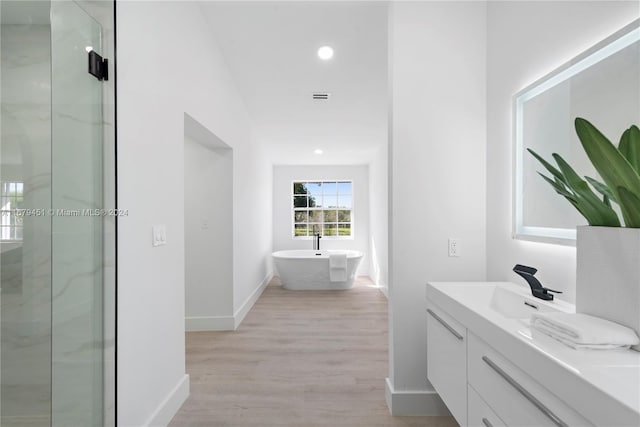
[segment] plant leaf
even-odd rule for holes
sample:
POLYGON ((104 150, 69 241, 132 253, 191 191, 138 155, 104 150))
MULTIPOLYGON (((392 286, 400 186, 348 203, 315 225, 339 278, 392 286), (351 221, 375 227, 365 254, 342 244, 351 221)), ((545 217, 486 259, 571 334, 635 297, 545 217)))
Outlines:
POLYGON ((621 225, 620 221, 615 211, 611 207, 610 202, 608 205, 605 201, 598 198, 594 200, 577 191, 576 203, 574 204, 587 220, 590 225, 597 226, 620 227, 621 225))
POLYGON ((637 126, 633 125, 625 131, 621 137, 618 149, 639 175, 640 173, 640 130, 637 126))
POLYGON ((597 180, 587 176, 585 176, 585 179, 602 195, 610 200, 611 200, 617 203, 617 201, 614 196, 610 189, 604 184, 597 180))
POLYGON ((560 171, 531 149, 527 147, 527 151, 529 151, 555 178, 566 184, 566 181, 564 176, 561 171, 560 171))
POLYGON ((579 187, 586 183, 560 155, 556 153, 553 153, 552 156, 558 165, 559 168, 565 178, 567 185, 571 188, 575 190, 575 187, 579 187))
POLYGON ((554 188, 557 193, 565 197, 587 220, 591 224, 596 224, 601 222, 599 214, 593 212, 594 210, 587 204, 579 199, 579 197, 574 194, 559 181, 555 181, 544 175, 538 172, 540 176, 554 188))
POLYGON ((591 189, 585 180, 582 179, 559 154, 554 153, 553 156, 566 180, 568 187, 573 191, 576 196, 576 201, 580 211, 585 217, 590 225, 607 226, 620 226, 620 222, 615 211, 595 194, 591 189))
POLYGON ((554 188, 557 193, 565 197, 571 201, 571 200, 575 201, 575 195, 569 191, 561 182, 553 180, 543 174, 539 172, 537 173, 554 188))
POLYGON ((563 196, 584 216, 590 224, 592 221, 592 215, 587 209, 586 213, 582 203, 579 202, 575 195, 561 183, 557 182, 542 174, 538 172, 541 177, 546 181, 555 189, 557 193, 563 196))
MULTIPOLYGON (((602 133, 586 120, 581 118, 576 118, 575 123, 576 131, 586 153, 594 166, 606 184, 611 189, 616 200, 620 200, 619 188, 625 188, 630 192, 634 194, 636 198, 640 198, 640 176, 625 157, 618 150, 602 133)), ((627 206, 620 203, 621 209, 625 224, 634 223, 633 212, 628 210, 627 206)))
POLYGON ((618 192, 620 196, 620 205, 625 207, 629 215, 628 221, 625 217, 625 226, 632 228, 640 228, 640 199, 633 193, 627 189, 623 187, 618 187, 618 192))

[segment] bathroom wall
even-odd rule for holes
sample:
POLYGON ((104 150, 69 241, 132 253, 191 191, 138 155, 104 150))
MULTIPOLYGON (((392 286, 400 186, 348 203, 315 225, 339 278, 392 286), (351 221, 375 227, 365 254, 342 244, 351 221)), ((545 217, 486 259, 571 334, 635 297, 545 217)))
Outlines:
POLYGON ((292 237, 291 211, 292 207, 291 192, 293 181, 302 180, 353 180, 353 239, 332 239, 328 237, 321 239, 321 249, 353 249, 361 251, 365 254, 357 273, 359 275, 368 275, 370 258, 369 239, 369 173, 367 165, 351 166, 295 166, 275 165, 273 169, 273 251, 289 249, 312 249, 312 238, 302 239, 292 237))
POLYGON ((381 289, 388 296, 388 212, 389 208, 388 201, 388 183, 389 179, 388 168, 388 147, 386 146, 379 149, 369 165, 369 176, 370 198, 369 202, 370 230, 370 277, 381 289))
POLYGON ((488 2, 487 103, 487 243, 487 272, 489 280, 521 281, 511 270, 516 263, 536 266, 539 270, 537 275, 546 286, 564 291, 559 297, 571 302, 575 302, 575 282, 576 254, 575 247, 564 246, 516 240, 512 239, 512 137, 511 115, 512 95, 640 16, 640 3, 634 1, 528 2, 488 2))
POLYGON ((200 139, 185 129, 184 176, 185 208, 185 304, 186 330, 234 330, 233 307, 233 232, 234 228, 233 215, 233 151, 211 133, 200 139))
POLYGON ((391 91, 390 168, 389 200, 392 208, 389 219, 389 298, 390 366, 387 387, 387 401, 394 415, 437 414, 447 412, 426 378, 426 281, 481 281, 485 279, 486 257, 485 218, 486 202, 486 128, 485 124, 486 110, 486 4, 482 2, 435 2, 395 2, 390 5, 390 68, 391 91), (450 237, 459 239, 460 257, 448 257, 448 241, 450 237))
POLYGON ((272 168, 252 137, 250 120, 233 80, 196 2, 117 2, 118 87, 118 208, 129 210, 129 215, 118 220, 118 426, 166 425, 188 394, 188 377, 185 373, 184 194, 184 113, 188 114, 233 148, 234 162, 234 223, 243 225, 234 235, 234 310, 238 311, 270 275, 270 255, 272 244, 272 168), (167 242, 165 246, 152 247, 152 225, 166 224, 167 242))

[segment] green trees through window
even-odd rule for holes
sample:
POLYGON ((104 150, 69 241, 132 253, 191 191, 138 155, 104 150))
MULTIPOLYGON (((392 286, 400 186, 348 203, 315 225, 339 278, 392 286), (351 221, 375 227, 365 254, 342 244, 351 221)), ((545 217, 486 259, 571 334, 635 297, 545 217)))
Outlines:
POLYGON ((293 237, 311 236, 319 232, 323 236, 346 237, 352 236, 352 209, 353 186, 351 181, 295 181, 292 190, 293 224, 293 237))

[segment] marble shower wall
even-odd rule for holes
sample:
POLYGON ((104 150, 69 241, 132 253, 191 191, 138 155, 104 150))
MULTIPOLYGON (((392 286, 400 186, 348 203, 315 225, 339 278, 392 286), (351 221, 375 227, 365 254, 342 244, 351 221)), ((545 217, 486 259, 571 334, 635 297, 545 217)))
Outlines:
MULTIPOLYGON (((46 216, 24 216, 23 241, 1 242, 0 268, 2 273, 0 316, 1 334, 0 359, 0 422, 3 427, 13 425, 50 426, 51 400, 51 219, 46 216)), ((2 98, 1 119, 1 151, 0 180, 24 183, 24 209, 48 209, 51 205, 51 177, 50 30, 48 25, 3 25, 0 36, 1 42, 0 86, 2 98)))

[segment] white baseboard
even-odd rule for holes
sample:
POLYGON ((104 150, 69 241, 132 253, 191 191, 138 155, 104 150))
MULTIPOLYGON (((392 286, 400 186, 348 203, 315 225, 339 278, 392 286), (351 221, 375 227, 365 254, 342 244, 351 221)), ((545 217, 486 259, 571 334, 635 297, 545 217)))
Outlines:
POLYGON ((387 299, 388 300, 389 299, 388 290, 388 286, 384 281, 380 279, 379 274, 375 274, 377 275, 373 277, 369 277, 370 279, 375 285, 383 294, 387 299))
POLYGON ((380 292, 387 298, 387 300, 389 299, 388 288, 387 286, 384 286, 379 288, 380 292))
POLYGON ((189 375, 185 374, 149 418, 145 425, 149 427, 166 427, 189 396, 189 375))
POLYGON ((269 272, 257 287, 234 314, 233 316, 213 316, 185 317, 185 329, 187 332, 208 331, 234 331, 240 324, 264 291, 266 287, 273 277, 273 272, 269 272))
POLYGON ((379 281, 379 282, 375 284, 377 285, 380 291, 387 299, 388 300, 389 298, 389 293, 388 295, 389 288, 388 290, 388 285, 382 281, 379 281))
POLYGON ((185 329, 187 332, 206 331, 225 331, 234 330, 234 316, 205 316, 201 317, 185 317, 185 329))
POLYGON ((386 378, 385 397, 387 405, 392 416, 451 416, 451 414, 439 396, 435 391, 421 390, 413 390, 409 391, 399 390, 395 390, 389 378, 386 378))
POLYGON ((255 303, 259 298, 262 294, 267 286, 274 276, 274 272, 269 272, 265 277, 260 284, 245 301, 240 307, 234 314, 233 319, 234 320, 233 329, 237 329, 255 303))

